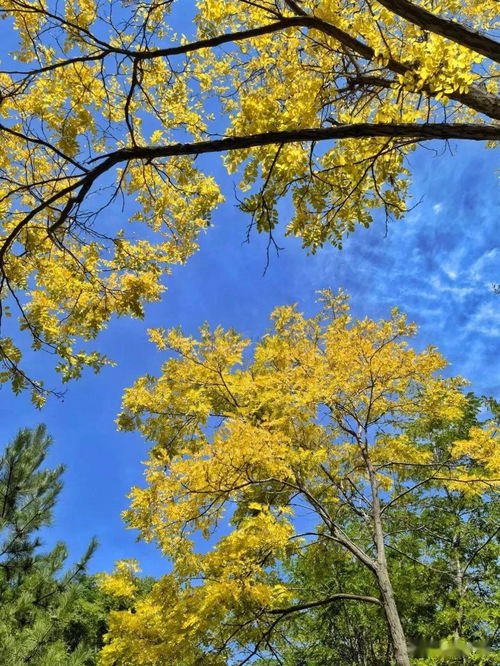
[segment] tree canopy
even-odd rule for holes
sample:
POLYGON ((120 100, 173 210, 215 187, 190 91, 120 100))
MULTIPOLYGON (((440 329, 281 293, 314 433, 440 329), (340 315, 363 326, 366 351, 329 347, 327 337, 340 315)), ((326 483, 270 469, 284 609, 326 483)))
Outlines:
POLYGON ((409 209, 409 153, 430 140, 467 139, 491 141, 500 137, 498 87, 499 46, 492 36, 498 7, 494 0, 445 0, 438 6, 431 0, 229 0, 201 0, 196 4, 195 34, 178 35, 176 16, 185 12, 186 3, 162 0, 137 3, 93 0, 4 0, 0 4, 4 26, 18 39, 0 72, 0 285, 2 336, 0 340, 1 382, 10 382, 16 392, 29 387, 37 404, 43 403, 47 388, 22 362, 25 341, 15 331, 17 319, 29 345, 52 352, 63 381, 79 376, 85 365, 98 369, 109 361, 87 345, 115 315, 142 316, 145 304, 159 299, 164 289, 162 276, 191 255, 222 197, 211 166, 197 159, 202 154, 222 152, 227 170, 237 173, 242 193, 240 207, 249 214, 249 226, 267 234, 272 245, 280 200, 288 198, 294 211, 286 232, 299 237, 310 252, 329 241, 339 246, 356 225, 368 226, 376 209, 397 219, 409 209), (120 208, 123 200, 130 200, 125 216, 120 208))
MULTIPOLYGON (((405 515, 411 531, 433 502, 438 516, 440 498, 447 493, 486 500, 499 484, 498 436, 495 421, 467 421, 452 439, 435 435, 464 418, 470 403, 461 390, 465 380, 440 376, 446 362, 432 346, 418 353, 406 343, 416 330, 396 309, 388 320, 353 320, 344 294, 323 292, 321 312, 309 319, 289 305, 274 310, 272 328, 250 353, 249 342, 232 330, 202 328, 200 339, 184 336, 180 330, 150 332, 158 348, 173 352, 158 378, 145 376, 126 392, 119 427, 138 430, 153 444, 146 468, 146 487, 132 489, 128 525, 140 530, 143 539, 155 541, 172 562, 172 571, 153 586, 151 593, 136 600, 135 613, 111 613, 108 643, 102 654, 103 664, 217 664, 272 663, 279 662, 281 628, 294 616, 343 603, 373 606, 387 621, 390 651, 399 666, 408 666, 409 660, 402 618, 394 592, 387 550, 400 547, 408 558, 440 559, 419 542, 403 539, 396 528, 405 515), (353 574, 342 578, 326 595, 327 582, 336 573, 323 566, 330 559, 353 574), (309 569, 308 580, 301 586, 290 570, 309 569), (210 540, 206 550, 195 547, 197 535, 210 540), (313 584, 322 578, 326 586, 313 584)), ((134 597, 134 564, 123 562, 106 581, 109 590, 134 597)), ((487 547, 490 534, 476 540, 476 548, 487 547)))

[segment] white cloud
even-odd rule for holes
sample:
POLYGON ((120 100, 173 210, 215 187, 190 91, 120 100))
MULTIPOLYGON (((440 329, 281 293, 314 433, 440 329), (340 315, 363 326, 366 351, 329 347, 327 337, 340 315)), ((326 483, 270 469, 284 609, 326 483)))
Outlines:
POLYGON ((498 260, 500 253, 500 248, 493 248, 493 249, 483 253, 472 265, 469 272, 472 278, 475 280, 483 282, 490 282, 494 281, 498 270, 498 260))
POLYGON ((496 309, 491 301, 482 304, 474 314, 470 318, 466 326, 466 330, 478 333, 492 337, 500 337, 500 312, 497 307, 496 309))
MULTIPOLYGON (((430 283, 435 290, 442 293, 446 292, 455 297, 461 301, 470 294, 478 291, 478 288, 473 286, 450 286, 442 283, 441 279, 436 275, 432 275, 429 280, 430 283)), ((446 272, 447 276, 454 280, 457 276, 456 274, 452 278, 453 272, 446 272)))

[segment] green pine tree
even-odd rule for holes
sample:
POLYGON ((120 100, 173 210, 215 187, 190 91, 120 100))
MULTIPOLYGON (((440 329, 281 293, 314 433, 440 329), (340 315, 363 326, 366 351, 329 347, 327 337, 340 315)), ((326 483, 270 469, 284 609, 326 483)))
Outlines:
MULTIPOLYGON (((86 665, 95 663, 104 626, 97 623, 93 631, 82 630, 82 619, 74 614, 81 613, 80 598, 88 595, 89 583, 86 579, 85 568, 97 545, 93 538, 81 560, 64 572, 68 551, 64 543, 57 543, 51 551, 43 552, 39 533, 40 529, 51 524, 53 509, 62 486, 61 477, 64 469, 61 465, 53 469, 41 469, 52 441, 42 425, 32 430, 22 429, 0 458, 0 663, 4 666, 19 666, 23 664, 38 666, 86 665), (74 636, 76 627, 78 638, 74 636)), ((95 595, 101 594, 96 588, 95 595)))

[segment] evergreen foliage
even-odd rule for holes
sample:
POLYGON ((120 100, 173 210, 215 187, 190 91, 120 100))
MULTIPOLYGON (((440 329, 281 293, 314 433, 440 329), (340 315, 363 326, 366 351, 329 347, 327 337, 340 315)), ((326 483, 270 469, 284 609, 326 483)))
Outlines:
POLYGON ((107 610, 101 601, 105 596, 85 573, 85 568, 97 545, 93 538, 82 558, 69 569, 63 570, 68 555, 65 543, 57 543, 48 553, 42 550, 43 543, 39 535, 40 529, 51 524, 55 504, 62 487, 61 477, 64 467, 42 468, 52 441, 42 425, 32 430, 23 428, 6 448, 0 460, 0 661, 3 666, 19 666, 26 664, 37 666, 77 666, 95 663, 100 637, 105 629, 104 620, 107 610))

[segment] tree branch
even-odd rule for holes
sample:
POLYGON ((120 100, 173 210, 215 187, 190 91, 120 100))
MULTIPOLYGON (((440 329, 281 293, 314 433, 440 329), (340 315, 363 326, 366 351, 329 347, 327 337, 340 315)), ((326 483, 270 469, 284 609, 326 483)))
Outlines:
POLYGON ((464 574, 471 565, 476 556, 493 540, 500 530, 500 526, 495 529, 495 530, 475 551, 471 556, 463 569, 462 573, 464 574))
MULTIPOLYGON (((288 28, 302 28, 315 29, 335 39, 346 47, 367 60, 372 61, 375 57, 375 51, 368 45, 339 28, 317 17, 309 15, 297 6, 295 2, 287 2, 288 6, 298 15, 290 17, 284 17, 278 21, 254 28, 203 39, 177 46, 160 49, 138 51, 111 47, 105 43, 102 53, 89 56, 85 56, 85 60, 101 60, 110 53, 115 53, 138 60, 143 60, 187 54, 207 48, 213 48, 224 44, 247 40, 251 38, 282 31, 288 28)), ((471 86, 468 92, 462 93, 455 91, 446 96, 492 118, 500 120, 500 101, 494 96, 486 93, 476 86, 471 86)), ((385 66, 393 72, 402 75, 413 70, 413 65, 400 62, 390 57, 385 66)), ((25 74, 32 76, 39 72, 50 70, 65 65, 63 61, 37 70, 31 70, 25 74)), ((436 92, 427 87, 423 87, 422 92, 434 98, 436 92)), ((74 60, 69 58, 68 63, 74 60)))
POLYGON ((359 123, 320 128, 307 128, 294 130, 274 131, 244 136, 227 137, 222 139, 196 142, 171 144, 164 146, 136 146, 120 149, 107 155, 92 160, 101 162, 77 181, 61 189, 28 213, 0 243, 0 269, 4 264, 6 253, 21 230, 38 214, 67 195, 77 191, 77 195, 68 199, 59 218, 50 226, 50 234, 66 222, 74 207, 80 205, 98 178, 120 163, 136 160, 150 160, 177 156, 196 155, 246 149, 267 145, 369 137, 411 137, 417 140, 448 139, 487 140, 500 140, 500 126, 476 124, 458 124, 436 123, 431 124, 359 123))
MULTIPOLYGON (((297 25, 317 30, 332 37, 365 59, 371 61, 375 59, 375 51, 371 47, 331 24, 319 18, 307 15, 293 0, 288 0, 287 5, 298 15, 290 19, 282 19, 288 22, 295 20, 297 25)), ((463 93, 456 91, 446 96, 492 118, 500 120, 500 100, 493 95, 486 93, 476 86, 471 86, 467 92, 463 93)), ((385 66, 394 73, 402 75, 413 70, 414 65, 399 62, 390 56, 385 66)), ((435 97, 437 91, 433 91, 425 85, 421 91, 431 97, 435 97)))
MULTIPOLYGON (((453 123, 431 123, 427 124, 413 123, 354 123, 327 127, 265 132, 246 136, 233 136, 220 139, 199 142, 170 144, 165 146, 139 146, 120 149, 101 158, 95 158, 94 161, 101 159, 110 166, 135 159, 143 159, 148 160, 173 156, 192 155, 238 150, 283 143, 313 142, 353 138, 380 137, 388 137, 392 138, 409 137, 419 140, 450 139, 488 141, 487 140, 500 140, 500 126, 483 124, 453 123)), ((90 178, 93 172, 89 172, 90 178)))
POLYGON ((376 0, 383 6, 404 19, 430 32, 438 34, 487 57, 496 62, 500 63, 500 44, 494 40, 475 31, 471 30, 459 23, 436 15, 422 7, 414 4, 408 0, 376 0))
POLYGON ((283 615, 287 615, 291 613, 296 612, 328 604, 338 600, 355 600, 375 604, 382 606, 381 601, 375 597, 344 593, 338 593, 329 597, 313 602, 294 605, 286 608, 266 610, 266 614, 283 615))

